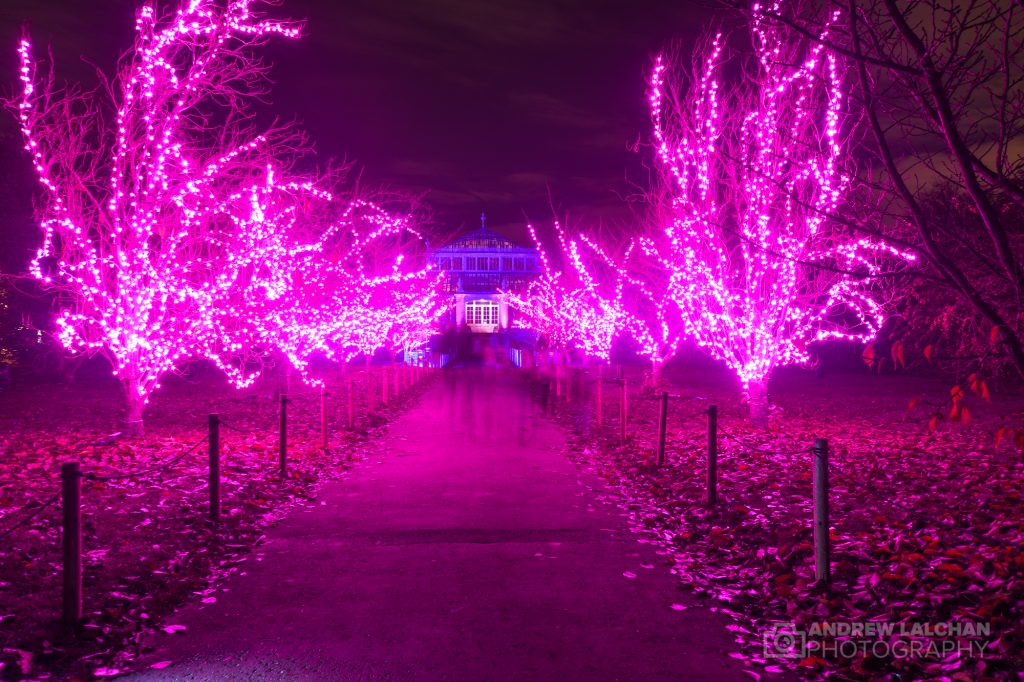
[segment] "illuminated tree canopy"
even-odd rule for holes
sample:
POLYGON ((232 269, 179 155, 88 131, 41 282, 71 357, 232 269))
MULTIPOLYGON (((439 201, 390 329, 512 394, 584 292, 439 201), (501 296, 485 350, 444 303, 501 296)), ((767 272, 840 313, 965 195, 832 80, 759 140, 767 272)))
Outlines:
POLYGON ((31 266, 31 274, 59 293, 62 310, 57 321, 59 339, 70 350, 106 355, 126 390, 129 430, 141 430, 143 407, 164 374, 189 359, 206 357, 218 363, 239 386, 251 381, 268 351, 281 351, 302 370, 314 351, 349 355, 363 326, 384 332, 375 342, 410 334, 410 326, 431 321, 438 308, 430 273, 404 268, 399 235, 409 231, 408 221, 359 198, 335 198, 319 178, 299 176, 292 169, 302 146, 302 136, 289 128, 253 129, 251 102, 266 93, 266 67, 253 52, 273 36, 296 38, 300 24, 259 17, 250 0, 189 0, 162 18, 147 4, 137 14, 135 43, 109 89, 86 94, 55 88, 53 76, 40 79, 27 37, 19 46, 23 91, 17 110, 27 148, 44 191, 37 214, 44 240, 31 266), (385 272, 367 270, 367 260, 392 263, 385 272))
POLYGON ((912 258, 889 247, 866 239, 852 238, 832 217, 841 209, 848 182, 844 121, 843 64, 818 41, 795 39, 754 19, 751 25, 752 60, 739 62, 743 75, 726 78, 723 36, 717 34, 698 57, 692 79, 679 78, 678 67, 659 58, 650 79, 650 104, 658 162, 664 178, 653 228, 640 245, 666 272, 664 295, 680 309, 684 334, 735 372, 748 392, 754 421, 763 424, 767 417, 766 384, 773 368, 811 361, 808 344, 829 339, 865 340, 874 337, 883 322, 876 280, 884 261, 912 258))

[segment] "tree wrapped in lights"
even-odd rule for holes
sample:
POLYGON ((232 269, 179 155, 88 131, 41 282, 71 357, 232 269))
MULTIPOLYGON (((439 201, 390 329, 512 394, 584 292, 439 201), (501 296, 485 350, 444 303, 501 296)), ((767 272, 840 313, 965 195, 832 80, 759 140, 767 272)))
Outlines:
POLYGON ((875 288, 882 261, 911 258, 879 243, 853 238, 829 218, 840 208, 849 183, 844 170, 843 68, 837 58, 822 47, 821 39, 798 39, 767 26, 755 17, 751 25, 753 59, 742 63, 742 75, 725 85, 722 35, 716 36, 695 62, 694 76, 686 83, 664 59, 658 59, 649 82, 655 145, 664 180, 655 229, 641 243, 646 255, 657 260, 666 273, 664 295, 678 307, 686 335, 735 372, 747 392, 753 421, 761 427, 767 424, 767 380, 777 366, 809 362, 808 344, 827 339, 867 340, 875 335, 884 320, 875 288))
POLYGON ((618 263, 592 240, 586 237, 570 238, 557 221, 555 225, 566 270, 556 270, 531 224, 529 230, 540 255, 542 275, 531 282, 524 294, 507 293, 509 302, 525 316, 527 324, 545 336, 554 347, 578 346, 589 355, 605 362, 609 361, 613 340, 626 333, 639 343, 644 355, 656 354, 654 339, 649 330, 634 313, 630 294, 634 289, 633 284, 618 263))
POLYGON ((147 5, 138 14, 136 44, 118 78, 114 121, 107 121, 96 97, 55 95, 50 78, 40 90, 27 39, 20 47, 23 93, 18 110, 26 143, 45 191, 39 217, 45 240, 32 265, 32 274, 60 292, 69 305, 58 318, 59 338, 68 349, 105 354, 126 389, 129 430, 141 430, 143 408, 162 375, 184 360, 205 357, 217 363, 239 387, 253 381, 272 352, 282 352, 307 380, 309 359, 318 352, 335 359, 348 360, 368 332, 377 346, 429 323, 440 302, 434 274, 404 268, 409 221, 360 198, 336 198, 319 180, 294 176, 288 170, 301 139, 284 128, 256 134, 249 129, 247 101, 264 93, 265 67, 251 55, 271 35, 297 36, 298 25, 258 19, 249 0, 233 0, 225 5, 192 0, 161 21, 147 5))
POLYGON ((515 323, 534 330, 553 348, 565 349, 579 338, 579 322, 568 313, 570 308, 574 307, 575 291, 566 284, 568 277, 554 268, 532 225, 528 225, 528 229, 540 255, 541 274, 529 282, 525 290, 521 294, 516 292, 503 292, 509 304, 519 311, 522 317, 515 323))
POLYGON ((606 340, 606 361, 615 335, 626 335, 636 343, 639 353, 651 363, 651 378, 653 386, 659 384, 664 363, 676 354, 680 339, 678 322, 672 314, 671 303, 655 293, 663 290, 664 270, 659 266, 651 267, 650 259, 633 236, 626 242, 606 238, 599 241, 581 234, 577 241, 562 240, 563 250, 569 255, 575 271, 584 283, 590 304, 603 312, 603 317, 613 332, 606 340))
POLYGON ((23 92, 17 107, 23 134, 44 192, 37 214, 44 241, 30 267, 33 275, 58 291, 66 306, 57 320, 59 340, 69 349, 106 355, 126 390, 129 431, 141 431, 143 407, 163 374, 209 345, 213 314, 240 279, 259 275, 236 265, 240 246, 239 219, 255 232, 243 237, 260 244, 265 238, 251 209, 233 216, 227 208, 264 182, 269 169, 287 165, 287 156, 299 140, 283 128, 254 135, 248 122, 248 102, 264 93, 265 66, 253 57, 252 50, 272 36, 296 37, 298 24, 261 19, 253 13, 250 0, 232 0, 224 6, 204 0, 190 0, 161 20, 149 4, 137 13, 135 44, 110 89, 111 107, 97 94, 58 93, 51 77, 40 82, 27 38, 19 46, 23 92))
MULTIPOLYGON (((557 224, 563 252, 569 263, 573 277, 579 284, 572 299, 574 305, 567 311, 579 320, 579 341, 587 353, 605 362, 609 361, 613 342, 618 336, 628 335, 639 345, 642 355, 655 360, 658 356, 655 340, 646 324, 636 316, 635 286, 616 260, 610 257, 603 248, 583 234, 576 239, 567 238, 557 224)), ((628 260, 634 245, 630 243, 621 259, 628 260)))
POLYGON ((214 359, 239 386, 254 380, 267 353, 272 350, 282 353, 305 381, 318 385, 319 380, 309 374, 310 362, 315 355, 343 363, 358 355, 389 344, 389 339, 432 325, 441 310, 439 276, 426 269, 405 269, 420 238, 405 216, 391 213, 375 203, 359 198, 337 197, 307 181, 276 184, 269 172, 267 184, 235 199, 244 206, 229 208, 240 236, 256 235, 243 243, 232 261, 233 268, 259 274, 230 289, 230 300, 216 306, 206 356, 214 359))

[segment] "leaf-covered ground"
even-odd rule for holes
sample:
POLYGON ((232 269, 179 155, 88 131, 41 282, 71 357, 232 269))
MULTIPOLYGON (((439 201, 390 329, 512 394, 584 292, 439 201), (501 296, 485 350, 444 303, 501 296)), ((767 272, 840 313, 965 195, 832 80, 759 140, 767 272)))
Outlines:
POLYGON ((596 425, 595 373, 575 370, 573 387, 563 384, 560 398, 549 375, 533 377, 535 390, 574 431, 573 456, 608 482, 601 495, 626 510, 641 541, 657 544, 679 579, 733 617, 736 651, 730 655, 748 663, 751 678, 769 680, 788 666, 810 676, 838 679, 945 680, 1024 680, 1024 456, 1006 437, 996 446, 996 433, 1024 427, 1024 395, 993 390, 990 403, 973 394, 960 398, 974 419, 928 424, 950 393, 950 384, 936 379, 848 374, 822 378, 799 372, 782 373, 771 385, 772 415, 767 433, 749 428, 737 386, 718 373, 679 370, 669 372, 670 412, 666 467, 652 468, 657 436, 658 403, 640 391, 640 377, 630 374, 629 437, 624 445, 619 439, 620 384, 604 383, 603 426, 596 425), (941 656, 808 655, 789 660, 765 657, 763 636, 776 620, 807 626, 824 622, 886 621, 921 623, 964 621, 992 624, 983 656, 952 653, 941 656), (831 440, 831 517, 833 584, 827 588, 815 582, 812 537, 812 441, 817 437, 831 440), (710 509, 704 504, 707 427, 703 411, 711 404, 719 406, 719 503, 710 509))
POLYGON ((344 473, 384 423, 419 397, 424 381, 395 395, 393 373, 389 377, 389 404, 383 407, 380 368, 372 373, 375 408, 367 412, 366 374, 360 371, 328 378, 331 437, 327 453, 320 448, 320 398, 317 391, 293 385, 289 410, 289 477, 279 476, 276 380, 239 392, 212 376, 171 380, 153 396, 143 437, 96 445, 119 427, 122 408, 116 384, 26 387, 0 394, 0 617, 0 679, 60 677, 80 680, 117 674, 146 629, 162 626, 163 618, 188 598, 215 599, 212 587, 231 572, 245 571, 248 551, 260 542, 264 529, 285 514, 293 504, 315 499, 320 482, 344 473), (185 454, 206 435, 208 413, 218 412, 225 423, 239 430, 221 427, 223 520, 215 527, 208 519, 208 449, 205 442, 166 469, 122 479, 82 481, 84 627, 79 637, 69 638, 60 632, 60 500, 39 512, 40 505, 60 490, 60 462, 81 461, 82 470, 103 477, 150 469, 185 454), (353 391, 355 428, 347 430, 349 385, 353 391), (1 535, 37 511, 31 521, 6 536, 1 535))

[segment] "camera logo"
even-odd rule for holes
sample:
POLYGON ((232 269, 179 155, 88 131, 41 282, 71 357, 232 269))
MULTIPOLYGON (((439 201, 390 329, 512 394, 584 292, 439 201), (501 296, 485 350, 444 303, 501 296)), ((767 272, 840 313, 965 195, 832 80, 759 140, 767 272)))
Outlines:
POLYGON ((764 657, 768 659, 772 658, 793 659, 807 657, 807 645, 805 633, 794 623, 788 622, 778 622, 768 627, 763 633, 764 657))

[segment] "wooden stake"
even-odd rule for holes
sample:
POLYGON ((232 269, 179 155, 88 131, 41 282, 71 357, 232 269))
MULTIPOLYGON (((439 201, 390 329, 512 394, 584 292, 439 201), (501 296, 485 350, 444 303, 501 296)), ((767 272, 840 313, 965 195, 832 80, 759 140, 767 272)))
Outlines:
POLYGON ((813 527, 813 533, 815 556, 815 577, 819 582, 830 583, 830 543, 828 454, 828 440, 819 438, 814 441, 813 452, 814 456, 813 479, 814 508, 813 527))
POLYGON ((81 475, 79 462, 64 462, 61 467, 62 493, 62 624, 66 631, 72 632, 78 629, 82 618, 82 543, 81 520, 81 475))
POLYGON ((717 406, 711 405, 708 410, 707 452, 706 475, 706 505, 711 506, 717 503, 717 406))
POLYGON ((620 420, 620 441, 624 443, 626 441, 627 431, 628 409, 628 383, 623 373, 621 384, 620 420))
POLYGON ((669 394, 663 391, 661 398, 657 458, 656 463, 658 467, 664 466, 665 462, 665 452, 669 394))
POLYGON ((328 433, 328 421, 326 385, 321 385, 320 417, 321 439, 321 449, 327 453, 329 440, 328 433))
POLYGON ((219 414, 209 414, 208 420, 209 470, 208 484, 209 490, 209 517, 212 522, 219 522, 220 518, 221 497, 220 462, 219 414))
POLYGON ((287 476, 287 408, 288 400, 287 395, 282 395, 280 399, 279 442, 279 466, 280 474, 283 478, 287 476))
POLYGON ((348 388, 347 393, 347 423, 349 429, 354 429, 355 425, 354 412, 354 380, 349 379, 347 384, 348 388))

